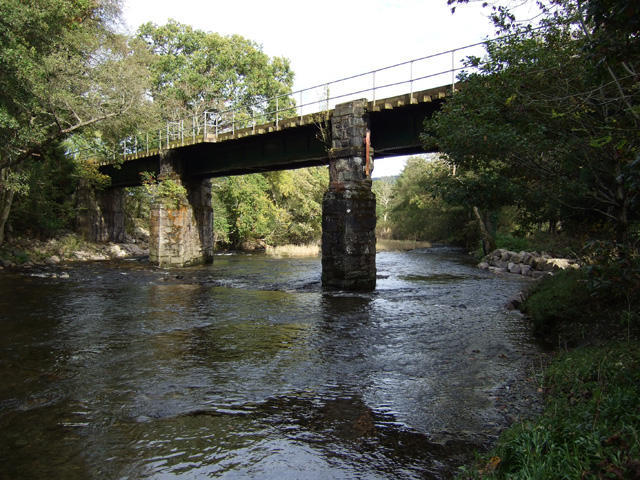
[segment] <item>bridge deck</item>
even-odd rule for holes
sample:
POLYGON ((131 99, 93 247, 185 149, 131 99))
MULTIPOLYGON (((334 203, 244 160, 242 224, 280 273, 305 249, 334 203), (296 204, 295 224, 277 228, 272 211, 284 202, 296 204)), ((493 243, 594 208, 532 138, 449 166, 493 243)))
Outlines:
MULTIPOLYGON (((186 158, 186 174, 195 177, 215 177, 326 165, 329 161, 330 146, 323 133, 329 131, 333 110, 256 126, 218 134, 211 133, 169 142, 164 150, 170 149, 177 150, 186 158)), ((375 150, 375 158, 424 153, 420 139, 425 119, 439 109, 444 98, 451 93, 451 85, 368 102, 372 146, 375 150)), ((121 165, 101 165, 101 171, 111 176, 113 187, 139 185, 142 170, 158 174, 160 150, 156 149, 125 155, 121 165)))

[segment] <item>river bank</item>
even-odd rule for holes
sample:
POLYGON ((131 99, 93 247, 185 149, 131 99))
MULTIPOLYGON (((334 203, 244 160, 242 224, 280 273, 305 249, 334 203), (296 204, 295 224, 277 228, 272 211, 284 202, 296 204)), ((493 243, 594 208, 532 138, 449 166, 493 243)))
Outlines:
POLYGON ((26 269, 38 266, 51 265, 67 262, 99 261, 148 256, 148 233, 142 230, 134 236, 128 236, 124 243, 110 243, 102 244, 90 242, 71 232, 62 232, 57 236, 44 240, 29 238, 15 238, 5 242, 0 248, 0 269, 6 269, 19 268, 26 269))
MULTIPOLYGON (((52 238, 45 240, 41 240, 30 238, 18 238, 8 241, 0 247, 0 270, 8 268, 31 268, 36 266, 53 265, 64 262, 100 261, 117 260, 128 258, 142 258, 148 256, 148 231, 138 227, 133 235, 127 235, 124 243, 99 243, 89 242, 72 232, 63 232, 52 238)), ((279 247, 262 246, 258 249, 276 257, 295 257, 318 256, 321 250, 318 244, 308 245, 287 245, 279 247)), ((377 251, 405 251, 431 247, 431 243, 408 240, 379 240, 376 245, 377 251)), ((257 251, 254 247, 248 251, 257 251)))

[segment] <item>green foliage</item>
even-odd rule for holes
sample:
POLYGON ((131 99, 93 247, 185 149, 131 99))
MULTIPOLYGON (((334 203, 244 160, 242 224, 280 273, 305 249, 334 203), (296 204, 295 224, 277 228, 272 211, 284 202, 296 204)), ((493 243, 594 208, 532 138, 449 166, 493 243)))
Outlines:
POLYGON ((213 181, 215 217, 219 223, 215 228, 219 241, 228 242, 235 247, 258 241, 274 246, 292 243, 300 245, 318 241, 321 235, 322 209, 322 198, 328 183, 328 171, 325 167, 314 168, 230 177, 213 181))
POLYGON ((226 207, 230 228, 230 239, 234 246, 240 247, 252 240, 261 240, 268 242, 270 236, 281 217, 281 213, 269 196, 269 185, 264 175, 259 174, 228 177, 217 193, 226 207))
POLYGON ((522 307, 522 311, 531 318, 536 329, 542 333, 552 333, 559 324, 583 319, 593 313, 594 302, 593 304, 587 285, 586 271, 579 269, 568 269, 557 273, 536 284, 530 291, 529 295, 522 307))
POLYGON ((161 180, 157 180, 153 173, 147 172, 140 172, 141 179, 143 187, 152 202, 159 202, 163 204, 173 204, 177 208, 182 204, 186 203, 187 190, 181 183, 171 178, 166 178, 161 180))
POLYGON ((432 241, 442 241, 451 243, 468 244, 469 240, 467 226, 471 219, 469 212, 463 208, 453 206, 440 196, 439 185, 449 179, 451 175, 448 166, 440 160, 428 160, 422 157, 412 157, 407 160, 407 165, 393 186, 393 200, 389 218, 393 223, 392 235, 396 238, 432 241))
POLYGON ((122 36, 113 31, 113 23, 119 13, 116 2, 111 0, 88 1, 54 0, 45 2, 14 0, 3 0, 0 18, 0 49, 3 53, 0 69, 0 168, 19 163, 45 146, 73 132, 86 129, 98 123, 115 126, 115 118, 135 114, 139 105, 144 105, 145 75, 144 68, 132 45, 122 36))
POLYGON ((629 343, 579 349, 561 354, 550 366, 545 376, 546 405, 544 414, 534 422, 519 423, 503 433, 497 447, 479 463, 479 469, 466 469, 465 478, 528 479, 569 478, 635 478, 640 461, 640 444, 638 437, 640 426, 640 415, 637 408, 640 398, 640 344, 629 343))
POLYGON ((77 185, 76 166, 72 160, 65 156, 63 150, 59 147, 47 149, 39 159, 29 159, 22 164, 26 193, 17 197, 11 210, 8 221, 16 233, 26 233, 36 236, 48 235, 61 228, 69 228, 76 214, 72 195, 77 185))
POLYGON ((622 302, 628 305, 629 309, 640 307, 640 256, 638 252, 626 245, 618 245, 611 242, 594 240, 587 244, 583 252, 583 258, 588 274, 588 286, 593 295, 604 301, 611 303, 617 303, 622 302))
POLYGON ((275 100, 272 105, 255 104, 278 95, 286 95, 279 99, 279 107, 281 111, 292 104, 287 95, 291 90, 293 79, 288 60, 280 57, 269 58, 257 43, 236 35, 225 37, 215 33, 205 32, 169 19, 166 25, 159 26, 152 23, 146 23, 139 28, 138 35, 154 58, 151 67, 153 87, 151 92, 155 103, 160 106, 162 120, 177 120, 192 115, 199 115, 206 110, 222 112, 230 108, 242 108, 235 120, 239 122, 251 120, 254 115, 260 115, 275 109, 275 100))
POLYGON ((285 171, 273 172, 266 175, 271 189, 274 203, 282 210, 279 221, 271 237, 270 245, 280 245, 287 244, 304 245, 319 241, 322 231, 322 201, 329 182, 327 168, 320 167, 285 171))
POLYGON ((526 238, 521 237, 517 237, 512 235, 497 233, 496 236, 496 241, 498 248, 502 248, 511 251, 519 252, 524 251, 531 251, 531 242, 526 238))
POLYGON ((217 248, 218 245, 230 245, 230 235, 232 227, 229 222, 230 220, 230 216, 225 204, 221 199, 219 194, 221 189, 224 188, 224 180, 212 180, 212 205, 214 212, 214 244, 217 248))
POLYGON ((640 50, 626 51, 622 44, 637 42, 637 31, 616 32, 603 22, 589 23, 599 15, 609 15, 601 5, 614 3, 621 9, 615 14, 617 21, 634 25, 619 12, 630 12, 627 2, 605 1, 578 2, 569 1, 536 2, 541 10, 541 30, 518 25, 508 8, 493 6, 492 18, 499 30, 511 35, 487 44, 485 57, 468 59, 468 66, 479 70, 461 75, 462 89, 446 102, 442 111, 426 124, 425 142, 431 147, 437 146, 457 168, 458 184, 450 182, 443 193, 448 201, 471 204, 487 211, 503 206, 517 206, 521 211, 523 225, 561 222, 565 231, 582 232, 605 222, 615 240, 625 243, 630 223, 637 220, 638 187, 640 139, 636 133, 638 128, 640 50), (612 48, 607 57, 602 59, 603 49, 595 49, 603 42, 612 48), (620 50, 628 53, 623 63, 615 64, 611 60, 619 57, 620 50), (586 3, 591 14, 587 15, 583 8, 586 3))
MULTIPOLYGON (((3 0, 0 4, 0 50, 2 58, 0 65, 0 171, 10 169, 14 173, 21 167, 25 175, 33 176, 37 172, 28 172, 28 168, 36 168, 37 162, 22 166, 26 160, 42 158, 48 150, 70 135, 86 132, 99 126, 105 139, 119 138, 133 127, 148 103, 145 96, 147 79, 144 57, 140 55, 136 45, 116 32, 115 23, 119 14, 118 2, 114 0, 51 0, 45 1, 25 0, 3 0)), ((0 244, 4 237, 4 229, 15 196, 7 183, 0 184, 0 244)), ((57 220, 52 217, 49 226, 54 227, 57 220)), ((46 215, 57 215, 54 210, 46 215)))
POLYGON ((394 196, 393 186, 395 182, 395 178, 381 178, 373 181, 372 186, 372 190, 376 197, 376 236, 378 239, 383 238, 389 238, 392 232, 393 224, 390 218, 392 204, 394 196))

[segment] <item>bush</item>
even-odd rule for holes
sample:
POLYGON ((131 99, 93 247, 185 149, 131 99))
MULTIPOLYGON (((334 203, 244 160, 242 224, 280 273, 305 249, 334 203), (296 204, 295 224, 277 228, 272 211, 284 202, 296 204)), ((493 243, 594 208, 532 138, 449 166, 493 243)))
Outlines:
POLYGON ((557 273, 553 276, 544 279, 533 287, 522 307, 522 311, 532 319, 534 326, 539 333, 547 334, 553 332, 560 323, 569 322, 589 316, 593 309, 593 302, 586 284, 586 272, 580 269, 568 269, 557 273))
POLYGON ((528 239, 500 233, 496 234, 496 241, 498 248, 502 248, 511 251, 517 252, 524 251, 528 251, 532 250, 531 243, 528 239))

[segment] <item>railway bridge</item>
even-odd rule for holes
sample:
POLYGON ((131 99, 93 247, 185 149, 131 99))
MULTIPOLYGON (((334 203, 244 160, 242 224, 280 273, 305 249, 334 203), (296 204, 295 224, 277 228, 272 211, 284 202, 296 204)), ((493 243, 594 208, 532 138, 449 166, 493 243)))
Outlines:
POLYGON ((172 179, 187 190, 187 201, 157 203, 152 206, 150 225, 150 262, 162 266, 186 266, 213 261, 213 210, 211 204, 211 178, 324 165, 329 165, 330 181, 323 200, 322 241, 322 285, 348 290, 373 291, 376 281, 375 250, 375 196, 371 190, 374 158, 424 153, 420 139, 424 120, 438 110, 446 96, 452 92, 452 83, 444 86, 376 100, 358 99, 338 104, 319 113, 297 116, 239 128, 234 124, 223 129, 214 121, 193 122, 191 130, 183 124, 159 133, 153 144, 138 137, 124 146, 119 162, 104 163, 99 169, 113 179, 109 189, 95 193, 93 206, 84 222, 85 234, 94 240, 119 242, 124 240, 124 187, 141 185, 141 172, 150 172, 160 180, 172 179))

